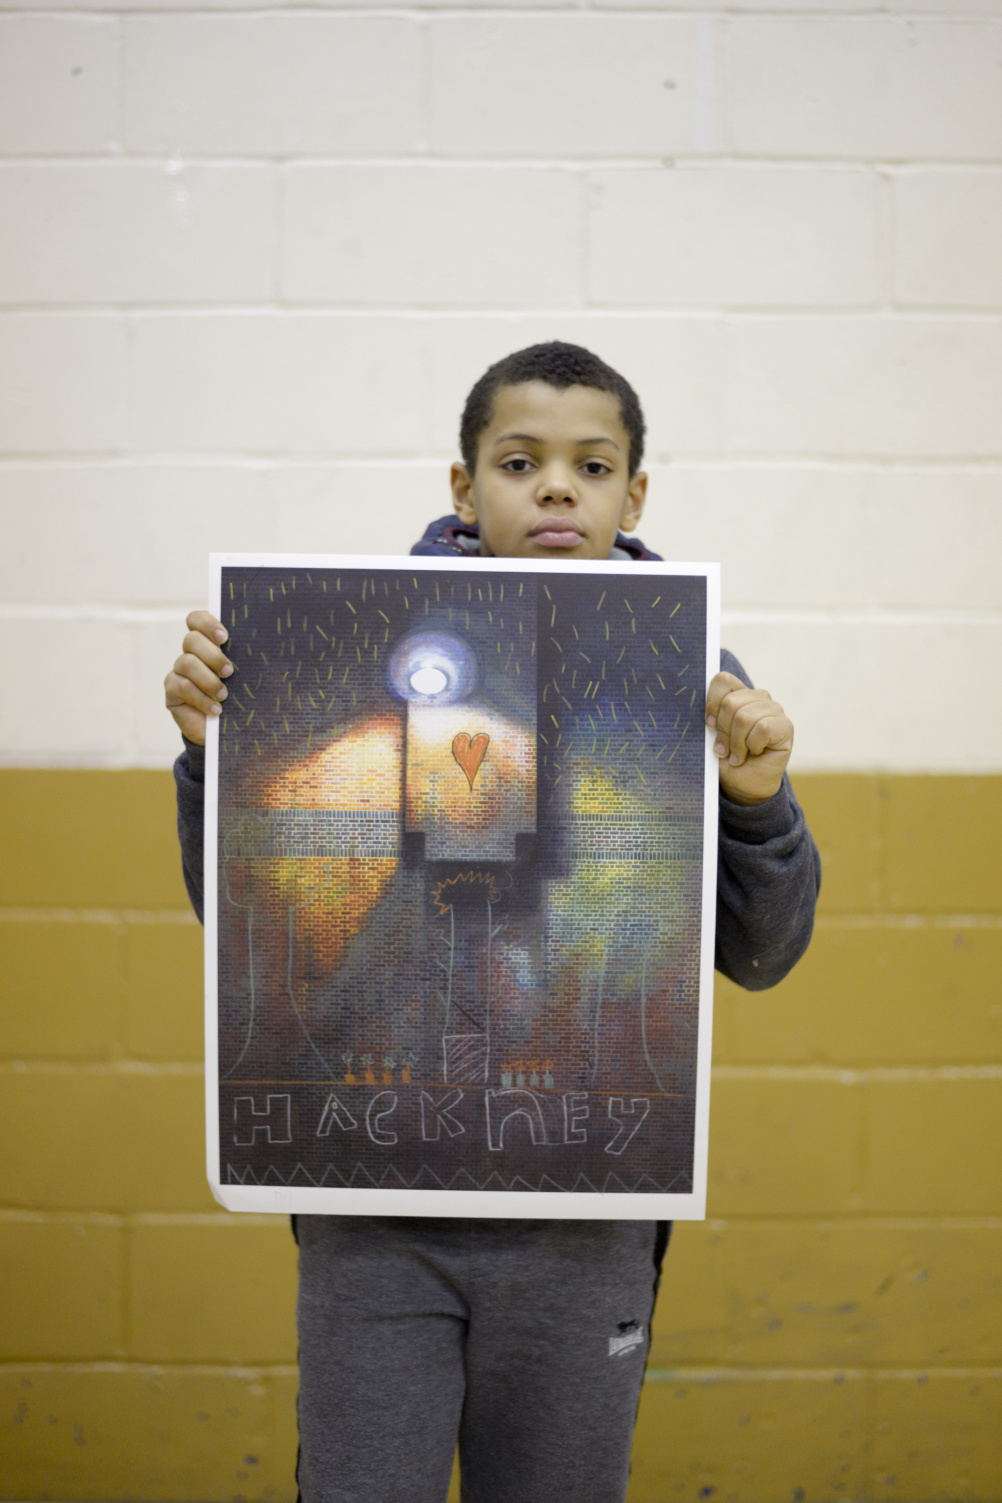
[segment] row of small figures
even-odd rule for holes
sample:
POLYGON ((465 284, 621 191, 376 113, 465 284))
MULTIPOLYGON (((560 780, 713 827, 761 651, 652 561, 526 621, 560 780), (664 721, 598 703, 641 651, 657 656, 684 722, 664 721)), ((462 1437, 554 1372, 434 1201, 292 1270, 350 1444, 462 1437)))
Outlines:
POLYGON ((361 1075, 354 1073, 352 1068, 353 1054, 347 1051, 341 1055, 345 1066, 344 1084, 374 1084, 390 1085, 394 1083, 394 1070, 400 1069, 399 1083, 408 1085, 411 1081, 413 1068, 416 1063, 416 1056, 410 1051, 403 1051, 399 1061, 391 1054, 385 1054, 382 1058, 382 1072, 378 1080, 374 1069, 375 1057, 368 1052, 359 1056, 359 1064, 362 1071, 361 1075))
POLYGON ((531 1060, 503 1064, 501 1071, 501 1083, 503 1088, 522 1088, 527 1086, 531 1088, 553 1088, 555 1082, 553 1073, 553 1060, 545 1060, 541 1077, 538 1062, 531 1060))

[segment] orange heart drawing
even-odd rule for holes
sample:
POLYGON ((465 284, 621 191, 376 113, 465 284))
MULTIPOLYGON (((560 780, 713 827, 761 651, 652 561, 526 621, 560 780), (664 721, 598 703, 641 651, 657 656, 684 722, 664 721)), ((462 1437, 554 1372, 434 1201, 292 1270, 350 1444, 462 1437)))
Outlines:
POLYGON ((475 778, 485 756, 490 739, 487 733, 481 731, 471 739, 468 733, 462 732, 456 735, 452 743, 453 756, 466 775, 472 792, 475 778))

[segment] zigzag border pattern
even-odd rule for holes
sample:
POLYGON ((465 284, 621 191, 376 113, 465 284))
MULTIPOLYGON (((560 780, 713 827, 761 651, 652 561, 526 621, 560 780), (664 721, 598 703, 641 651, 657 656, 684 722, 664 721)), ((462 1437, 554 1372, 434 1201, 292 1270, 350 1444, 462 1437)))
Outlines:
POLYGON ((389 1166, 377 1180, 359 1162, 347 1178, 332 1164, 328 1164, 319 1179, 301 1164, 297 1164, 285 1175, 272 1164, 262 1170, 249 1166, 242 1170, 230 1163, 225 1166, 225 1184, 321 1188, 338 1187, 357 1189, 487 1190, 499 1192, 617 1193, 682 1194, 691 1192, 691 1181, 684 1171, 679 1171, 668 1186, 663 1186, 646 1174, 641 1175, 632 1186, 610 1172, 599 1186, 580 1173, 572 1185, 562 1185, 545 1173, 535 1185, 518 1175, 506 1182, 496 1170, 484 1181, 477 1181, 466 1169, 459 1169, 448 1181, 444 1181, 425 1164, 409 1182, 394 1166, 389 1166))

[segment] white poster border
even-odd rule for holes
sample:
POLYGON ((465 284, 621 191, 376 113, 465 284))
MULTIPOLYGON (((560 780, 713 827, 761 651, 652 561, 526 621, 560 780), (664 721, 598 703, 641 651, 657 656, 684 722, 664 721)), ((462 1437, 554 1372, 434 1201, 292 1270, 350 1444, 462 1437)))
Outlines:
MULTIPOLYGON (((204 883, 206 1147, 208 1184, 215 1200, 229 1211, 249 1213, 430 1216, 527 1219, 703 1220, 706 1212, 718 839, 719 769, 712 750, 715 734, 705 727, 701 937, 692 1190, 686 1193, 507 1191, 221 1184, 220 1176, 218 1048, 217 908, 219 720, 209 716, 206 729, 204 883)), ((602 574, 622 584, 623 564, 606 560, 549 562, 544 560, 377 555, 310 554, 298 553, 212 553, 209 558, 209 610, 222 620, 222 572, 224 568, 284 568, 300 570, 465 571, 486 566, 492 571, 518 574, 574 571, 589 575, 602 574)), ((643 563, 644 570, 666 576, 703 576, 706 590, 706 686, 720 669, 720 567, 718 563, 652 561, 643 563)))

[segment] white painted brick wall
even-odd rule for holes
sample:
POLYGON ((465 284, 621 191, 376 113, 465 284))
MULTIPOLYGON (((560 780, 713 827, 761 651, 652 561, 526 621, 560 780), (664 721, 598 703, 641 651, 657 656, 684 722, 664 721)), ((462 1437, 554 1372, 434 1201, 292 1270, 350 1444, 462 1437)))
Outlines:
POLYGON ((447 472, 464 394, 489 361, 537 338, 586 342, 631 377, 649 414, 651 490, 642 536, 665 555, 722 559, 726 641, 795 714, 800 767, 983 770, 1002 767, 1000 698, 987 693, 1002 642, 1002 0, 736 0, 717 10, 700 0, 428 0, 396 10, 378 0, 210 0, 0 0, 0 653, 0 759, 17 764, 167 765, 176 744, 159 689, 187 610, 203 597, 209 548, 406 551, 430 517, 448 510, 447 472), (93 691, 98 677, 119 687, 113 706, 93 691))

